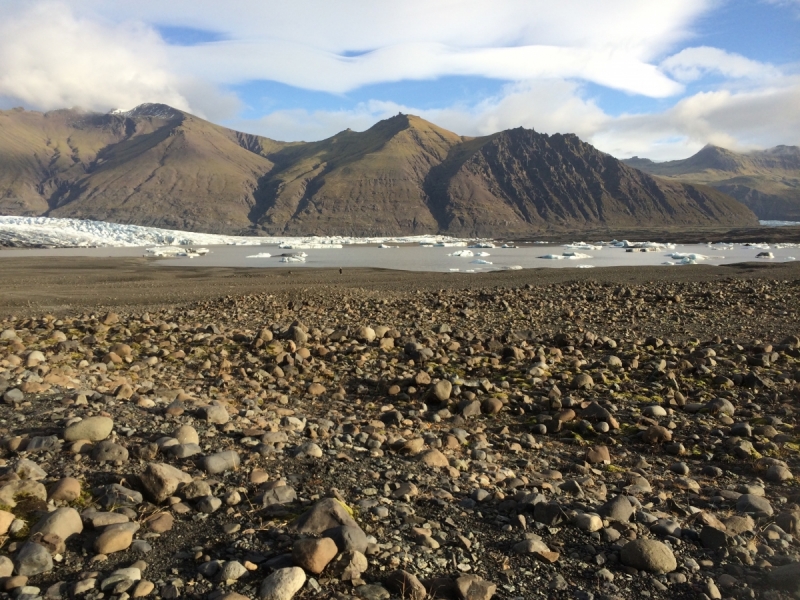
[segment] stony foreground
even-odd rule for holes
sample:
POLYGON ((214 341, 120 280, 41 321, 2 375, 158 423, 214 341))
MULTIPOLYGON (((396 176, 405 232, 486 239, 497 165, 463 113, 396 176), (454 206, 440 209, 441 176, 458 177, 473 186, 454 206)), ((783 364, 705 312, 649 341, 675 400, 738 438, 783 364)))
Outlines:
POLYGON ((517 598, 800 598, 800 488, 795 477, 800 470, 800 350, 797 282, 732 278, 722 281, 612 285, 585 281, 562 285, 384 293, 316 287, 287 293, 244 295, 137 313, 124 311, 9 318, 0 322, 0 535, 0 588, 15 598, 262 598, 462 599, 517 598))

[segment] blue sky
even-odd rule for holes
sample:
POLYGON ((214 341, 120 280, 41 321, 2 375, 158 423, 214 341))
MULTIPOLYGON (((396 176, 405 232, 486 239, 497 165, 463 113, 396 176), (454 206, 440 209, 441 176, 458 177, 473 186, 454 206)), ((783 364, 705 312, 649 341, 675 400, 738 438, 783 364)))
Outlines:
POLYGON ((399 111, 414 113, 462 135, 481 135, 521 125, 549 133, 573 132, 602 149, 620 157, 636 155, 665 159, 686 157, 709 143, 739 150, 800 143, 800 0, 661 0, 656 3, 637 0, 453 0, 385 2, 370 0, 296 0, 290 3, 267 0, 182 0, 111 3, 100 0, 46 1, 0 0, 0 107, 23 106, 40 111, 77 105, 92 110, 127 109, 146 101, 167 103, 218 123, 281 140, 320 140, 348 127, 359 131, 399 111))

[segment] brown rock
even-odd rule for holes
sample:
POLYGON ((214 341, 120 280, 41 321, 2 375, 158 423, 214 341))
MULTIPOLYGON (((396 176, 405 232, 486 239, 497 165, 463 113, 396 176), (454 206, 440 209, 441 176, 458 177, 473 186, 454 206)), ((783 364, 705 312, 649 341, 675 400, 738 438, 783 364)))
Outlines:
POLYGON ((437 468, 449 466, 449 462, 446 456, 437 449, 429 449, 420 455, 419 462, 427 466, 437 468))
POLYGON ((586 457, 586 461, 592 464, 611 464, 611 458, 607 446, 603 445, 596 445, 587 450, 586 457))
POLYGON ((72 502, 81 496, 81 484, 77 479, 70 477, 66 477, 61 479, 52 485, 48 493, 48 500, 72 502))
POLYGON ((174 518, 171 513, 166 512, 162 512, 151 517, 146 520, 146 524, 149 530, 155 533, 162 533, 171 530, 174 524, 174 518))
POLYGON ((647 443, 652 445, 672 441, 672 432, 668 429, 666 427, 653 425, 642 433, 642 440, 647 443))
POLYGON ((125 550, 131 546, 133 538, 133 533, 130 529, 122 528, 116 528, 112 526, 102 532, 95 542, 95 550, 99 553, 104 554, 108 554, 125 550))
POLYGON ((490 600, 495 594, 497 587, 496 585, 482 579, 475 575, 463 575, 456 580, 456 584, 461 600, 490 600))
POLYGON ((319 539, 307 538, 296 541, 293 547, 292 556, 296 564, 309 572, 316 574, 320 574, 330 562, 338 553, 338 547, 332 538, 325 537, 319 539))
POLYGON ((412 600, 424 600, 427 596, 427 592, 425 588, 416 576, 404 570, 398 570, 391 573, 384 581, 386 588, 398 594, 402 598, 412 600))

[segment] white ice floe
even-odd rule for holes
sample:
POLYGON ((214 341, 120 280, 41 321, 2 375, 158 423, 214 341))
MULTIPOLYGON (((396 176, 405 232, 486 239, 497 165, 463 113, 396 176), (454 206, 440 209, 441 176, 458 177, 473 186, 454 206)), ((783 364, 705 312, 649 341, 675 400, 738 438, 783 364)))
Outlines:
POLYGON ((676 244, 669 243, 647 242, 633 242, 626 240, 614 240, 607 243, 607 245, 629 249, 650 249, 654 250, 669 249, 674 249, 676 244))
MULTIPOLYGON (((687 262, 683 264, 694 264, 699 261, 708 260, 709 257, 701 254, 691 253, 687 253, 675 252, 668 255, 675 260, 688 261, 695 261, 691 263, 687 262)), ((714 259, 724 259, 724 256, 718 256, 714 259)))
POLYGON ((490 256, 490 253, 486 252, 479 252, 475 254, 475 256, 480 257, 486 257, 490 256))
POLYGON ((448 254, 448 256, 465 258, 466 257, 474 257, 474 253, 470 250, 459 250, 461 251, 456 251, 452 253, 448 254))
POLYGON ((481 259, 478 259, 471 261, 470 265, 471 264, 492 265, 494 263, 481 259))
POLYGON ((509 265, 511 266, 507 266, 501 267, 505 270, 514 270, 514 271, 523 269, 523 267, 519 265, 509 265))
POLYGON ((592 256, 576 252, 565 252, 560 255, 554 254, 548 254, 537 258, 555 260, 562 260, 566 259, 571 260, 578 260, 589 259, 593 258, 592 256))
POLYGON ((501 247, 501 248, 506 249, 516 249, 516 247, 513 242, 509 243, 504 243, 501 247))
POLYGON ((491 249, 496 247, 494 243, 488 242, 479 242, 468 246, 471 248, 484 248, 491 249))
POLYGON ((281 258, 280 262, 285 263, 306 263, 306 256, 285 256, 281 258))
POLYGON ((760 220, 760 225, 768 227, 796 226, 800 226, 800 222, 794 221, 770 220, 760 220))
POLYGON ((601 250, 603 246, 599 245, 595 245, 584 242, 574 242, 563 247, 574 250, 586 250, 590 251, 597 250, 601 250))
POLYGON ((264 252, 253 255, 250 255, 245 258, 251 259, 255 259, 270 258, 272 255, 269 253, 264 252))
POLYGON ((583 264, 581 265, 577 265, 577 268, 586 269, 591 268, 595 268, 595 265, 583 264))
POLYGON ((380 249, 395 249, 400 247, 398 246, 394 246, 382 243, 377 247, 380 249))
POLYGON ((775 258, 773 253, 772 252, 764 251, 765 252, 761 252, 756 255, 756 258, 767 259, 773 259, 775 258))
POLYGON ((284 242, 278 245, 283 249, 340 249, 344 246, 339 243, 328 243, 322 242, 318 243, 314 242, 284 242))
POLYGON ((162 246, 147 248, 146 252, 156 257, 186 257, 193 258, 205 255, 210 251, 206 248, 196 248, 181 246, 162 246))
POLYGON ((467 241, 441 241, 434 244, 433 243, 434 247, 467 247, 467 241))

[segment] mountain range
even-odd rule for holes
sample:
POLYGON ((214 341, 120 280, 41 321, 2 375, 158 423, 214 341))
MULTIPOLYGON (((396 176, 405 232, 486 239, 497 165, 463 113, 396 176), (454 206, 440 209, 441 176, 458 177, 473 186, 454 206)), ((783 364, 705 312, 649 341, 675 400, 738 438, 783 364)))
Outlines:
POLYGON ((344 131, 319 142, 286 143, 227 129, 163 104, 144 104, 130 111, 101 114, 72 109, 44 113, 15 109, 0 112, 0 214, 82 218, 217 233, 361 235, 428 234, 499 236, 604 228, 736 226, 758 225, 754 212, 721 191, 668 177, 655 177, 605 154, 571 134, 546 135, 522 127, 476 138, 459 136, 413 115, 401 114, 379 122, 365 132, 344 131))
POLYGON ((767 150, 739 153, 709 144, 688 159, 663 162, 657 162, 636 157, 622 161, 629 165, 654 175, 675 180, 711 186, 735 198, 750 208, 760 219, 800 221, 800 147, 781 145, 767 150))

